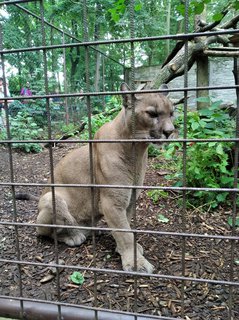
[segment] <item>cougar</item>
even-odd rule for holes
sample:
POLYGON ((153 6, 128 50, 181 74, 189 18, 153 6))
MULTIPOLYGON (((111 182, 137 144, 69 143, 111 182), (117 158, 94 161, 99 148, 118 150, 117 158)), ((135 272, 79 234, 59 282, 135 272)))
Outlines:
MULTIPOLYGON (((142 186, 145 175, 148 153, 149 139, 161 139, 174 138, 176 131, 173 124, 173 105, 165 95, 160 93, 144 93, 140 91, 135 94, 123 93, 123 105, 121 110, 113 120, 105 124, 96 132, 94 140, 114 140, 143 139, 143 142, 124 142, 126 141, 92 143, 92 162, 90 158, 90 148, 88 144, 70 152, 56 166, 54 172, 54 183, 59 184, 83 184, 83 187, 60 186, 55 188, 54 197, 55 211, 53 207, 52 191, 49 187, 45 188, 39 200, 37 224, 50 224, 65 225, 87 227, 92 226, 92 214, 95 223, 103 216, 110 229, 130 229, 130 223, 134 209, 134 202, 135 198, 133 190, 129 188, 123 188, 123 186, 142 186), (93 183, 104 186, 94 189, 94 207, 92 203, 92 189, 84 185, 93 183), (118 184, 117 188, 105 186, 118 184), (56 214, 53 220, 53 210, 56 214)), ((116 250, 121 256, 123 271, 134 271, 136 265, 139 272, 153 273, 154 266, 144 258, 142 245, 137 244, 136 251, 136 264, 134 256, 134 237, 132 232, 113 231, 112 233, 117 245, 116 250)), ((71 246, 78 246, 82 244, 90 233, 90 230, 58 227, 57 232, 57 240, 71 246)), ((36 232, 40 235, 53 237, 53 228, 46 226, 38 226, 36 232)), ((36 198, 29 195, 19 194, 15 198, 24 200, 36 198)), ((121 86, 122 92, 131 90, 124 82, 121 86)), ((140 192, 137 188, 136 193, 137 199, 140 192)))

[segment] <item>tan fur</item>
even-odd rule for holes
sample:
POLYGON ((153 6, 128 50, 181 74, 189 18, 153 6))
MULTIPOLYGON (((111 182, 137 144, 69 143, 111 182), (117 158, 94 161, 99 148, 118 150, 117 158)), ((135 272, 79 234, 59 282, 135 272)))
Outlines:
MULTIPOLYGON (((103 214, 109 228, 130 229, 130 221, 133 210, 133 194, 132 189, 95 188, 94 197, 94 210, 92 210, 92 192, 90 188, 70 187, 55 187, 56 223, 62 225, 92 226, 92 214, 96 223, 103 214)), ((136 143, 134 152, 131 143, 93 143, 93 157, 94 183, 106 185, 134 185, 134 165, 136 169, 136 185, 143 185, 146 167, 148 142, 136 143)), ((140 93, 135 95, 135 137, 140 139, 173 137, 175 131, 172 121, 173 108, 171 103, 164 95, 155 93, 147 94, 140 93)), ((55 169, 54 175, 56 184, 86 184, 91 183, 89 145, 85 145, 69 154, 59 162, 55 169)), ((95 140, 108 139, 115 140, 132 138, 132 95, 123 95, 124 106, 114 120, 102 126, 95 135, 95 140)), ((129 232, 112 232, 117 244, 117 250, 121 256, 123 269, 129 271, 134 270, 134 243, 133 234, 129 232)), ((46 187, 39 201, 39 211, 37 223, 42 224, 53 224, 52 192, 46 187)), ((73 229, 58 229, 58 240, 71 246, 82 245, 90 231, 73 229)), ((142 246, 137 245, 137 271, 152 273, 154 267, 144 258, 142 246)), ((52 228, 45 227, 37 227, 38 235, 54 236, 52 228)), ((122 85, 121 91, 129 90, 126 86, 122 85)), ((137 198, 140 191, 137 190, 137 198)))

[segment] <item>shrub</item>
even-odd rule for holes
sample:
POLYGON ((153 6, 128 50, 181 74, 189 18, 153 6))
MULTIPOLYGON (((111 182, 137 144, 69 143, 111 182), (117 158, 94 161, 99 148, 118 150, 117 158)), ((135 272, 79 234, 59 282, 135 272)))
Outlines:
POLYGON ((23 103, 17 100, 14 101, 9 104, 9 113, 12 117, 16 117, 19 112, 24 112, 28 114, 33 118, 35 123, 41 127, 47 124, 46 109, 46 103, 43 99, 39 100, 40 99, 32 101, 30 100, 29 99, 27 103, 23 103))
MULTIPOLYGON (((14 141, 14 139, 19 140, 31 140, 38 139, 40 138, 43 131, 43 129, 38 126, 35 122, 32 116, 31 116, 25 111, 19 111, 15 117, 10 117, 10 121, 11 137, 14 141)), ((43 149, 42 148, 38 143, 13 143, 13 148, 16 148, 22 150, 26 152, 39 152, 43 149)))
MULTIPOLYGON (((192 142, 187 144, 186 158, 187 162, 186 167, 186 183, 188 187, 224 188, 232 188, 234 179, 231 167, 231 161, 230 157, 234 143, 230 142, 192 142)), ((231 118, 225 110, 220 109, 220 100, 209 104, 207 108, 196 111, 189 111, 187 115, 187 138, 198 138, 202 139, 233 138, 235 135, 235 120, 231 118)), ((194 205, 207 205, 214 208, 228 200, 229 193, 223 192, 196 191, 190 193, 189 202, 194 205)), ((182 186, 182 173, 183 169, 182 154, 182 144, 176 143, 167 146, 165 154, 168 158, 176 160, 176 174, 169 176, 176 180, 175 186, 182 186)), ((177 120, 180 129, 183 127, 183 117, 181 114, 177 120)))
MULTIPOLYGON (((104 124, 110 121, 115 118, 121 107, 121 104, 117 97, 111 97, 106 104, 105 109, 100 113, 93 114, 91 117, 91 128, 92 136, 93 138, 95 134, 98 129, 104 124)), ((87 123, 86 124, 84 132, 81 136, 81 140, 82 138, 84 140, 89 138, 89 129, 88 116, 85 116, 82 121, 87 123)), ((102 108, 97 108, 96 107, 95 112, 99 112, 96 110, 100 110, 102 108)))

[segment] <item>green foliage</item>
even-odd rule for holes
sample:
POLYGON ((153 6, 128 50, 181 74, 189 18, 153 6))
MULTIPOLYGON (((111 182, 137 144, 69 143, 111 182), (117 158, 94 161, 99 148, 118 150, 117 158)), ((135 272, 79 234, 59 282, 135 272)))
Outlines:
MULTIPOLYGON (((9 106, 9 113, 12 117, 16 117, 19 111, 20 112, 24 112, 32 117, 38 126, 42 127, 46 125, 47 124, 46 109, 46 104, 44 100, 38 100, 31 101, 24 103, 21 102, 17 100, 13 101, 9 106)), ((54 114, 54 112, 51 113, 54 114)))
POLYGON ((72 275, 70 276, 70 280, 74 283, 80 285, 82 285, 85 281, 84 277, 82 273, 77 271, 74 271, 72 275))
MULTIPOLYGON (((186 174, 186 183, 188 187, 225 188, 232 188, 234 179, 233 176, 233 171, 230 166, 231 161, 230 156, 233 145, 233 143, 221 142, 204 142, 196 143, 192 142, 187 144, 186 157, 187 157, 186 174)), ((211 102, 207 108, 197 111, 189 111, 187 115, 187 137, 194 139, 205 139, 230 138, 234 137, 235 122, 226 111, 219 108, 220 101, 215 102, 211 102)), ((198 205, 207 204, 213 208, 217 207, 220 203, 224 203, 228 200, 229 194, 225 192, 214 192, 198 191, 190 194, 189 202, 198 205)), ((166 157, 176 160, 177 166, 177 174, 170 177, 176 180, 175 186, 182 186, 182 179, 183 165, 181 153, 182 151, 182 145, 178 143, 168 145, 166 152, 166 157)), ((179 127, 183 128, 183 116, 179 116, 177 120, 179 127)))
MULTIPOLYGON (((108 11, 111 15, 111 19, 116 23, 118 23, 120 19, 125 13, 125 12, 128 8, 129 11, 127 4, 128 1, 124 0, 116 0, 118 1, 114 1, 113 7, 108 10, 108 11)), ((141 1, 137 0, 134 6, 134 9, 136 12, 141 10, 143 5, 141 2, 141 1)))
POLYGON ((14 100, 11 104, 10 102, 8 109, 9 107, 9 114, 13 117, 15 117, 19 111, 23 111, 25 108, 24 104, 23 104, 19 101, 18 100, 14 100))
MULTIPOLYGON (((189 15, 195 14, 193 15, 199 15, 204 11, 205 5, 211 2, 211 0, 194 0, 190 1, 189 11, 189 15)), ((182 3, 177 6, 177 9, 184 17, 185 13, 185 5, 186 4, 182 3)))
MULTIPOLYGON (((149 1, 135 0, 134 5, 135 37, 156 36, 181 33, 183 24, 178 21, 183 18, 185 12, 184 1, 174 0, 154 0, 149 1)), ((87 0, 88 29, 89 41, 95 40, 128 38, 131 34, 130 21, 130 0, 105 0, 101 1, 87 0)), ((59 82, 60 76, 66 72, 68 92, 75 92, 81 89, 85 91, 85 47, 72 47, 65 50, 65 57, 61 48, 47 52, 47 68, 49 72, 48 81, 49 92, 52 92, 60 86, 59 82)), ((19 7, 10 5, 3 8, 3 13, 1 17, 3 30, 3 45, 5 49, 15 49, 42 46, 41 21, 23 11, 19 7)), ((100 70, 101 76, 104 67, 104 83, 100 81, 98 88, 95 84, 97 57, 96 52, 89 45, 89 76, 92 87, 95 91, 108 90, 116 90, 123 74, 122 65, 130 66, 130 45, 117 43, 110 45, 101 45, 97 48, 106 54, 100 64, 100 70)), ((44 67, 42 54, 37 51, 26 52, 6 56, 8 68, 10 90, 15 95, 19 94, 21 87, 29 80, 34 93, 45 93, 44 67)), ((50 21, 55 26, 68 32, 64 33, 64 43, 68 44, 73 42, 82 41, 84 37, 84 27, 82 23, 84 2, 64 0, 58 1, 44 0, 44 16, 46 21, 50 21), (72 39, 67 33, 72 34, 72 39)), ((191 0, 189 6, 191 21, 191 31, 195 31, 193 20, 195 14, 200 14, 207 3, 208 20, 219 21, 222 17, 224 8, 230 9, 227 15, 231 18, 239 6, 239 0, 220 0, 216 2, 211 0, 191 0)), ((134 42, 134 49, 136 65, 157 65, 163 62, 168 52, 167 41, 150 41, 134 42)), ((45 25, 45 37, 46 45, 57 45, 62 44, 62 33, 45 25)), ((38 16, 42 15, 39 3, 26 3, 25 8, 38 16)), ((175 41, 170 41, 170 49, 174 47, 175 41)))
MULTIPOLYGON (((104 109, 103 112, 95 114, 91 116, 91 129, 92 137, 94 136, 96 132, 101 126, 115 118, 121 108, 121 104, 120 100, 116 97, 111 97, 106 104, 104 109)), ((87 123, 86 124, 84 132, 80 137, 84 140, 89 138, 89 121, 87 116, 86 115, 83 119, 83 121, 87 123)), ((102 107, 99 107, 98 110, 102 110, 102 107)), ((96 111, 97 113, 97 109, 96 107, 96 111)))
POLYGON ((156 157, 160 155, 161 153, 161 149, 156 146, 155 146, 152 144, 150 144, 148 149, 148 153, 149 157, 156 157))
MULTIPOLYGON (((207 9, 209 8, 207 15, 209 19, 210 19, 215 22, 221 21, 223 19, 225 11, 228 10, 235 10, 235 11, 239 9, 239 1, 237 0, 229 0, 231 1, 220 0, 216 2, 212 0, 191 0, 189 6, 189 11, 188 9, 189 16, 193 16, 202 14, 205 9, 207 4, 207 9)), ((182 4, 177 5, 177 10, 183 18, 185 15, 185 3, 180 3, 182 4)))
POLYGON ((7 138, 7 136, 6 129, 2 129, 0 126, 0 140, 6 140, 7 138))
MULTIPOLYGON (((14 140, 30 140, 39 139, 43 133, 43 129, 42 129, 36 124, 34 120, 28 113, 24 111, 20 111, 15 117, 10 117, 11 138, 14 140)), ((43 149, 42 148, 39 144, 35 143, 13 143, 13 148, 16 148, 22 150, 26 152, 39 152, 43 149)))
POLYGON ((60 124, 61 134, 66 134, 70 136, 74 136, 78 128, 78 126, 73 123, 69 123, 68 125, 61 123, 60 124))
POLYGON ((157 204, 159 202, 160 198, 166 198, 168 197, 168 193, 166 191, 162 190, 151 190, 147 192, 147 195, 150 197, 154 204, 157 204))
MULTIPOLYGON (((235 222, 234 222, 236 227, 239 227, 239 216, 238 216, 236 217, 235 218, 235 222)), ((233 226, 233 219, 234 218, 230 217, 228 219, 228 223, 232 228, 233 226)))

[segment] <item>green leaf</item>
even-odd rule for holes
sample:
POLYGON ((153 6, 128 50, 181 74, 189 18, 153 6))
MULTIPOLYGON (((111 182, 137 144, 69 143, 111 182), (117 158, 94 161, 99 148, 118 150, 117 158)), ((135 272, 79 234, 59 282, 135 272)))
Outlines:
POLYGON ((70 276, 70 280, 74 283, 77 284, 82 285, 85 281, 83 274, 80 272, 76 271, 70 276))
POLYGON ((211 116, 213 113, 213 111, 209 109, 202 109, 198 111, 200 115, 209 116, 211 116))
POLYGON ((158 217, 158 221, 164 223, 168 223, 169 221, 169 219, 162 214, 159 214, 158 217))
POLYGON ((177 181, 176 184, 175 182, 173 186, 176 187, 182 187, 183 186, 183 182, 181 181, 177 181))
MULTIPOLYGON (((232 228, 233 224, 233 219, 234 218, 230 217, 228 219, 228 223, 232 228)), ((235 226, 238 227, 239 225, 239 217, 238 215, 235 219, 235 226)))
POLYGON ((196 101, 201 102, 210 103, 210 98, 208 97, 200 97, 196 99, 196 101))
POLYGON ((231 185, 233 182, 234 178, 232 177, 226 176, 222 176, 221 178, 221 182, 225 185, 230 183, 231 185))
POLYGON ((199 120, 199 123, 202 128, 204 128, 206 126, 206 122, 202 120, 199 120))
POLYGON ((185 15, 185 5, 183 4, 181 4, 176 7, 178 12, 183 16, 185 15))
POLYGON ((239 265, 239 259, 234 261, 236 265, 239 265))
POLYGON ((204 3, 198 3, 195 7, 195 14, 199 15, 200 14, 204 11, 204 3))
POLYGON ((224 192, 226 193, 223 193, 217 194, 216 198, 218 202, 224 202, 226 198, 228 195, 228 193, 224 192))
POLYGON ((209 148, 213 147, 218 143, 214 142, 209 142, 208 145, 209 148))
POLYGON ((218 146, 216 148, 216 153, 222 155, 224 154, 224 150, 223 149, 222 144, 218 144, 218 146))
POLYGON ((239 1, 236 1, 233 6, 235 6, 233 7, 237 10, 239 10, 239 1))
POLYGON ((222 20, 223 16, 223 14, 221 13, 217 13, 213 15, 213 20, 217 22, 221 20, 222 20))
POLYGON ((137 3, 134 8, 135 10, 136 11, 140 11, 142 8, 142 3, 137 3))
POLYGON ((193 131, 197 130, 199 127, 199 123, 197 122, 193 122, 191 126, 193 131))

